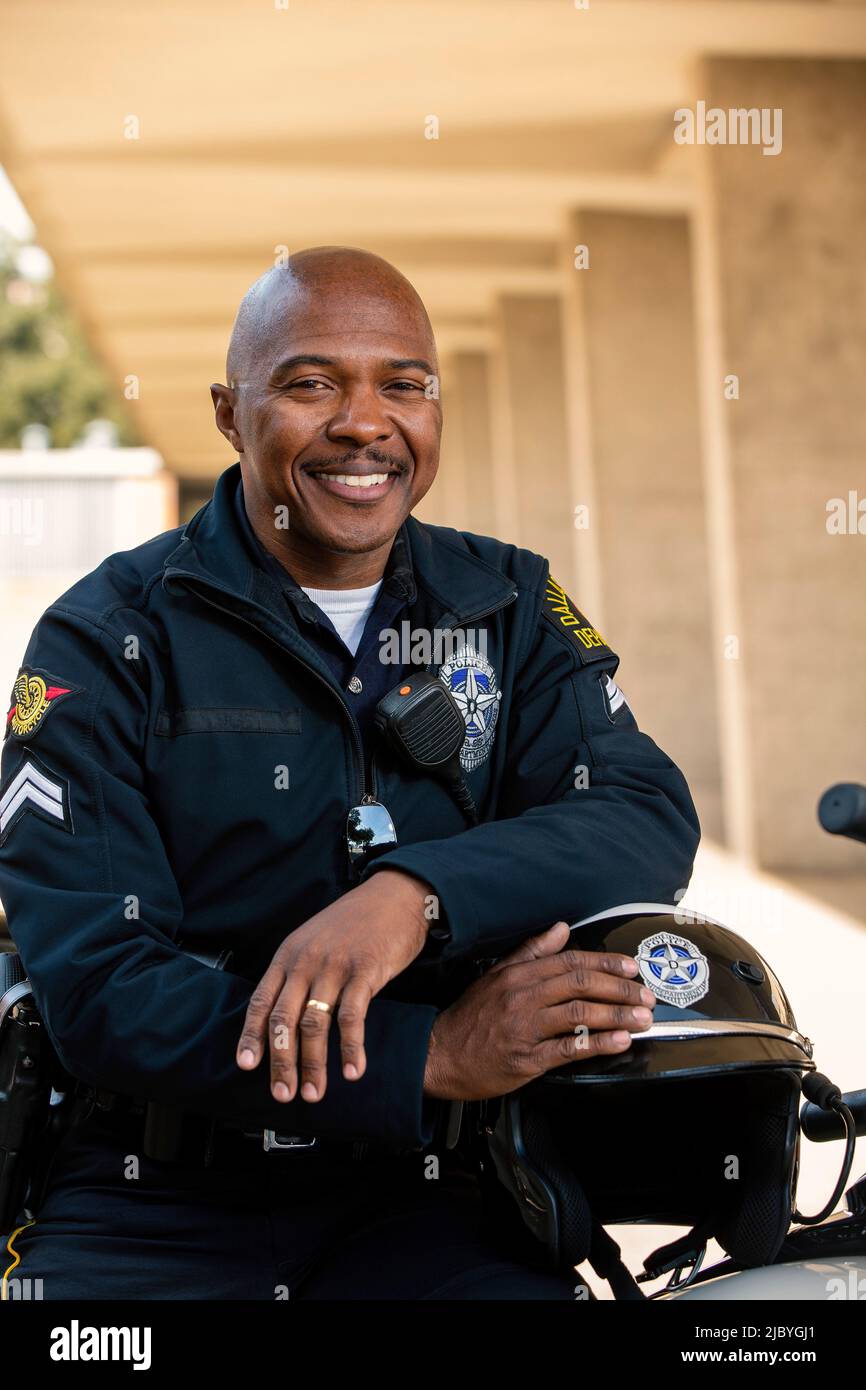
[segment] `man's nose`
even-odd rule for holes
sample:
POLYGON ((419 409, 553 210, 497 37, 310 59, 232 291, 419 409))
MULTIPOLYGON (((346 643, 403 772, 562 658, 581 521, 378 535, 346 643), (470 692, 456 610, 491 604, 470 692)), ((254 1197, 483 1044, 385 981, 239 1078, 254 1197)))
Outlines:
POLYGON ((347 441, 362 446, 390 438, 393 432, 393 426, 376 391, 371 388, 358 387, 343 392, 337 409, 328 423, 326 432, 329 439, 347 441))

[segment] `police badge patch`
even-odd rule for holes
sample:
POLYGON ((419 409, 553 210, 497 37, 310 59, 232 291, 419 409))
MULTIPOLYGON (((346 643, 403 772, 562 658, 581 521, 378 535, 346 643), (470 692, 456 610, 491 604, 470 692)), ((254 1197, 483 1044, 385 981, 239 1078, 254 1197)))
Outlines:
POLYGON ((691 1007, 707 994, 709 980, 709 964, 706 958, 691 941, 665 931, 642 940, 635 958, 638 963, 641 977, 660 1001, 681 1008, 691 1007))
POLYGON ((440 668, 439 678, 450 691, 461 710, 466 726, 466 735, 460 753, 460 761, 464 771, 471 771, 486 762, 492 746, 502 693, 497 687, 496 673, 490 662, 467 643, 459 648, 440 668))

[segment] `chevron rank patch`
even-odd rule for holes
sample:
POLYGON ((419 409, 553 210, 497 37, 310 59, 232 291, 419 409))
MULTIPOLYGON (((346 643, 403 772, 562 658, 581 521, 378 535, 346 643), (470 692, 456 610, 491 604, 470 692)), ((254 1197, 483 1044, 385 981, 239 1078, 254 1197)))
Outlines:
POLYGON ((613 655, 602 636, 576 607, 558 582, 550 575, 547 582, 542 611, 549 621, 571 639, 583 664, 613 655))
POLYGON ((623 693, 611 676, 604 672, 600 678, 606 714, 609 720, 614 723, 626 718, 630 708, 623 693))
POLYGON ((15 826, 26 814, 30 813, 70 833, 74 833, 69 800, 69 785, 66 779, 53 772, 49 767, 29 751, 0 794, 0 845, 4 842, 15 826))
POLYGON ((61 700, 68 696, 79 692, 81 688, 60 680, 41 669, 31 669, 23 667, 17 676, 13 687, 11 707, 7 714, 4 738, 11 734, 22 740, 31 739, 44 722, 48 715, 61 700))

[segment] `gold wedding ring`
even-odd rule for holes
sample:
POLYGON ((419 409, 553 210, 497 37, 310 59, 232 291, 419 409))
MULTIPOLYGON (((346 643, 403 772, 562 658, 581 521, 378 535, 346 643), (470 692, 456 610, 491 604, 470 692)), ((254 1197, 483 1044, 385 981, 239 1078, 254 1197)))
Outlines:
POLYGON ((311 1008, 324 1013, 330 1013, 332 1007, 329 1003, 313 998, 309 998, 305 1005, 306 1010, 311 1008))

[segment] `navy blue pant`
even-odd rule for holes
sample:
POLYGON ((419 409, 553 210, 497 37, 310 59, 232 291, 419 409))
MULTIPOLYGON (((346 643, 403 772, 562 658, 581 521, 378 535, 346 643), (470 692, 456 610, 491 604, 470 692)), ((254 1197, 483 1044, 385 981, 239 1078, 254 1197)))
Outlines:
POLYGON ((578 1280, 559 1277, 532 1263, 486 1221, 475 1176, 443 1157, 438 1180, 426 1178, 424 1156, 371 1157, 359 1163, 305 1151, 269 1155, 251 1139, 219 1150, 214 1167, 155 1163, 141 1156, 140 1122, 91 1121, 65 1136, 53 1164, 48 1187, 34 1224, 15 1237, 14 1248, 22 1259, 13 1276, 41 1280, 43 1299, 240 1299, 273 1300, 573 1299, 578 1280))

